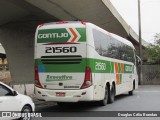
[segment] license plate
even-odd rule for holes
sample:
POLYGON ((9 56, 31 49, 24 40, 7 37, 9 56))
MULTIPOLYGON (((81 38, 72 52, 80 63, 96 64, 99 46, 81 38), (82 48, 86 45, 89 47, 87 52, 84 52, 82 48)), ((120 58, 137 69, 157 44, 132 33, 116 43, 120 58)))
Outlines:
POLYGON ((65 92, 56 92, 56 96, 60 97, 64 97, 65 96, 65 92))

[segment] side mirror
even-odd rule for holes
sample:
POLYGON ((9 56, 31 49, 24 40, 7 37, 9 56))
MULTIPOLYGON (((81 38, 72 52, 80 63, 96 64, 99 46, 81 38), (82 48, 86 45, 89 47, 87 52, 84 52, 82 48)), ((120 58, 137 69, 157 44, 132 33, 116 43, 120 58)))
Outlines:
POLYGON ((13 91, 13 96, 17 96, 19 94, 15 91, 13 91))
POLYGON ((136 55, 136 63, 137 65, 141 65, 142 63, 142 61, 140 57, 136 55))

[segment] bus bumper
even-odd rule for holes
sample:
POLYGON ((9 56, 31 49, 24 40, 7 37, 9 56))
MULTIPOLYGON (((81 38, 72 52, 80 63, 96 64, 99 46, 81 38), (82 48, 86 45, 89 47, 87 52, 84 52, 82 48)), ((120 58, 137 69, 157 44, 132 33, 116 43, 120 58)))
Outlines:
POLYGON ((90 88, 75 90, 53 90, 43 89, 36 87, 35 88, 36 94, 36 98, 40 100, 50 101, 61 102, 72 102, 87 101, 92 101, 93 99, 93 86, 88 87, 90 88), (60 93, 64 93, 63 95, 60 93))

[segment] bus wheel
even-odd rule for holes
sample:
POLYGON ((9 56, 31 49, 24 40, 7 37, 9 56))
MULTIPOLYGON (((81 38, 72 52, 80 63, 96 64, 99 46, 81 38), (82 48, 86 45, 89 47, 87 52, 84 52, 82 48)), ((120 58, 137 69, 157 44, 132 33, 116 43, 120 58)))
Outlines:
POLYGON ((128 95, 133 95, 133 90, 128 92, 130 94, 128 95))
POLYGON ((115 98, 115 87, 113 83, 112 86, 112 87, 109 93, 108 94, 108 103, 113 103, 115 98))
POLYGON ((134 93, 135 86, 135 82, 133 82, 133 89, 127 93, 130 95, 133 95, 134 93))
POLYGON ((101 106, 105 106, 107 104, 108 100, 108 88, 106 84, 105 88, 105 92, 104 99, 100 101, 99 102, 101 106))

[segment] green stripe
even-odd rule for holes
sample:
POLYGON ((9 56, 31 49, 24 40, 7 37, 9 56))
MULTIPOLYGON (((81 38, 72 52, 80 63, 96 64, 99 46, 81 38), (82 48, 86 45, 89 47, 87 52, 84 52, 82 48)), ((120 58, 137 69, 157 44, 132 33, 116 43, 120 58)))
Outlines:
POLYGON ((124 73, 133 73, 133 68, 134 66, 133 65, 125 64, 124 65, 124 73))
POLYGON ((44 64, 42 63, 41 59, 36 59, 35 65, 38 66, 42 66, 43 64, 44 67, 44 72, 85 72, 86 62, 86 58, 82 59, 82 61, 78 64, 44 64))
MULTIPOLYGON (((92 70, 92 72, 97 73, 112 73, 114 70, 114 66, 113 65, 115 64, 111 64, 110 66, 110 61, 102 60, 97 59, 93 59, 89 58, 91 59, 87 59, 88 66, 90 66, 92 70), (96 67, 96 63, 103 63, 107 66, 105 68, 107 69, 104 70, 97 70, 96 67), (113 70, 112 71, 112 69, 113 69, 113 70)), ((112 63, 112 62, 111 61, 111 63, 112 63)))
POLYGON ((111 69, 111 73, 114 73, 114 62, 110 62, 111 69))
POLYGON ((122 74, 120 74, 120 85, 122 82, 122 74))
MULTIPOLYGON (((70 64, 70 61, 71 60, 76 61, 76 59, 72 59, 72 58, 69 60, 70 59, 59 59, 59 62, 65 62, 65 60, 66 60, 67 63, 69 61, 69 63, 67 64, 43 64, 42 61, 44 59, 36 59, 35 62, 35 66, 39 66, 39 68, 43 67, 43 70, 39 72, 63 72, 63 73, 67 72, 71 72, 75 73, 80 72, 85 72, 86 65, 87 67, 88 65, 91 69, 93 73, 114 73, 114 62, 103 60, 96 59, 90 58, 85 58, 81 59, 81 61, 77 61, 81 63, 74 64, 70 64), (98 63, 102 63, 106 65, 105 70, 97 70, 96 68, 96 64, 98 63)), ((133 65, 125 64, 124 65, 124 73, 133 73, 133 65)), ((120 69, 120 63, 118 64, 119 66, 119 73, 121 72, 120 69)), ((122 80, 122 75, 121 78, 122 80)), ((57 62, 57 59, 56 60, 57 62)))
POLYGON ((76 28, 76 29, 79 33, 81 37, 80 38, 78 41, 79 42, 86 42, 86 28, 76 28))
POLYGON ((118 73, 121 73, 121 65, 122 64, 118 63, 118 73))

